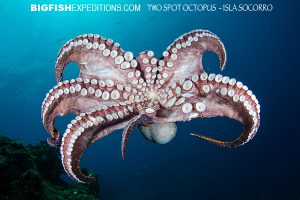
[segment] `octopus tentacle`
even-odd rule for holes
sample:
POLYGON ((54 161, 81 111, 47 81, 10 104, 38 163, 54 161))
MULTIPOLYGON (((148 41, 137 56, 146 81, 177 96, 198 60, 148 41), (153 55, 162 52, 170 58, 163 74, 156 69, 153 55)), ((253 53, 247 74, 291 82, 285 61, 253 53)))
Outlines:
MULTIPOLYGON (((118 110, 115 114, 113 113, 112 115, 114 119, 120 118, 120 119, 136 111, 137 109, 140 113, 143 108, 145 104, 146 103, 136 102, 127 101, 125 102, 121 102, 117 104, 113 104, 106 106, 107 105, 98 106, 97 105, 96 110, 100 111, 102 109, 106 116, 108 113, 109 115, 108 110, 109 112, 111 108, 116 109, 114 108, 119 108, 116 110, 118 110)), ((106 131, 113 131, 118 129, 122 129, 115 126, 113 127, 109 127, 103 130, 106 131)), ((92 139, 92 143, 98 140, 100 135, 96 134, 97 135, 94 135, 92 139)), ((127 124, 130 122, 124 122, 125 124, 122 124, 122 128, 124 128, 126 124, 127 124)), ((94 109, 90 110, 93 111, 94 111, 94 109)), ((133 117, 134 119, 134 116, 133 117)))
POLYGON ((200 74, 204 72, 202 64, 202 59, 204 51, 212 51, 216 53, 219 57, 221 70, 224 69, 226 61, 226 51, 224 46, 219 37, 211 32, 204 30, 195 30, 181 36, 172 43, 163 54, 163 59, 158 62, 159 66, 163 68, 161 75, 164 73, 170 75, 162 79, 166 82, 172 81, 176 82, 182 78, 186 78, 190 77, 194 74, 200 74))
POLYGON ((204 136, 193 135, 224 147, 233 147, 244 144, 253 138, 256 133, 260 123, 260 106, 256 97, 249 88, 233 78, 231 79, 227 76, 211 74, 209 75, 204 72, 197 78, 193 77, 185 80, 182 84, 169 90, 174 91, 175 89, 174 95, 178 91, 177 87, 182 88, 180 93, 167 98, 167 102, 163 105, 172 112, 172 119, 175 121, 184 121, 199 117, 208 117, 225 116, 240 121, 244 126, 244 130, 240 137, 233 141, 227 142, 220 141, 208 138, 204 136))
POLYGON ((122 85, 114 83, 112 80, 108 80, 84 79, 78 78, 69 81, 59 82, 57 86, 50 90, 45 99, 42 105, 42 121, 47 131, 51 134, 52 138, 49 141, 50 144, 57 145, 58 141, 59 135, 58 131, 54 127, 54 121, 57 116, 63 116, 70 113, 78 114, 82 112, 86 112, 92 108, 104 104, 113 104, 122 102, 127 101, 132 101, 135 99, 140 99, 140 101, 143 101, 141 94, 131 94, 127 91, 132 88, 128 87, 124 88, 122 85))
POLYGON ((116 82, 118 81, 124 84, 127 82, 127 73, 131 70, 135 71, 136 66, 138 64, 134 57, 132 52, 126 52, 120 47, 119 43, 114 43, 112 39, 107 39, 98 35, 90 34, 85 34, 79 36, 76 38, 67 42, 60 50, 57 57, 55 73, 56 75, 56 79, 59 83, 63 79, 62 75, 65 68, 67 64, 71 62, 75 62, 79 65, 80 71, 80 77, 85 78, 110 79, 116 82))
POLYGON ((152 122, 152 118, 149 117, 145 115, 139 115, 133 118, 133 119, 129 121, 128 125, 124 128, 122 136, 121 146, 122 156, 123 160, 125 160, 126 152, 126 147, 129 137, 132 132, 132 131, 136 126, 141 125, 143 125, 152 122))
POLYGON ((253 118, 253 121, 249 120, 246 121, 248 122, 243 122, 244 128, 244 129, 241 135, 237 138, 232 141, 224 141, 215 139, 201 135, 197 134, 191 133, 191 135, 199 138, 204 140, 222 147, 226 147, 230 148, 239 146, 244 144, 248 142, 253 138, 257 131, 259 124, 255 123, 253 118))
MULTIPOLYGON (((51 138, 47 138, 47 143, 52 147, 59 147, 60 143, 61 145, 61 140, 59 132, 54 128, 53 132, 52 130, 51 132, 50 135, 51 133, 51 138)), ((52 126, 54 127, 54 125, 52 126)))
POLYGON ((129 106, 125 105, 123 106, 119 105, 108 108, 109 107, 104 107, 96 109, 91 112, 83 113, 78 116, 68 126, 65 133, 62 139, 61 151, 62 157, 62 162, 65 170, 70 177, 80 182, 95 182, 95 177, 87 176, 80 171, 80 159, 83 153, 88 146, 92 143, 96 141, 96 139, 100 139, 114 131, 114 130, 123 128, 128 122, 132 118, 138 114, 138 110, 137 106, 129 106))
POLYGON ((203 136, 202 135, 192 134, 191 135, 205 140, 223 147, 234 147, 245 144, 252 139, 255 135, 260 124, 260 106, 258 101, 256 97, 251 90, 248 89, 248 87, 235 79, 230 79, 229 77, 218 74, 217 75, 213 74, 208 75, 204 72, 200 77, 203 83, 198 84, 199 88, 201 94, 206 95, 204 101, 197 102, 198 104, 198 108, 202 111, 201 114, 202 117, 206 117, 225 116, 232 118, 239 121, 243 124, 244 128, 243 132, 239 137, 232 141, 222 141, 203 136))

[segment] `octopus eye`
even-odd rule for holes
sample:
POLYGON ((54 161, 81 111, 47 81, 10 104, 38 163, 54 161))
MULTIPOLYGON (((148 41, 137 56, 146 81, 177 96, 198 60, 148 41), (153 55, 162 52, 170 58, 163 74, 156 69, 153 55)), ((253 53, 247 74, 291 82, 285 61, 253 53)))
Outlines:
POLYGON ((154 143, 161 144, 165 144, 169 142, 175 137, 177 129, 177 127, 176 123, 151 123, 153 124, 148 124, 145 126, 138 126, 138 128, 142 135, 148 140, 154 143))

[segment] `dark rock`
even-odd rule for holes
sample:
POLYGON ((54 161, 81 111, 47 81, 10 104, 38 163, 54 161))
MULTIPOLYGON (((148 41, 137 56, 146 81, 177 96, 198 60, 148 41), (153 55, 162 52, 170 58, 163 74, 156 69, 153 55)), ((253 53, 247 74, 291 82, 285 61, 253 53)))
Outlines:
POLYGON ((78 183, 71 184, 67 183, 60 178, 64 171, 61 164, 59 156, 59 149, 51 148, 46 142, 42 141, 36 145, 24 145, 16 141, 14 141, 4 136, 0 136, 0 200, 7 200, 32 199, 37 200, 41 199, 46 200, 68 200, 66 199, 75 200, 95 200, 99 199, 98 183, 92 184, 76 184, 78 183))

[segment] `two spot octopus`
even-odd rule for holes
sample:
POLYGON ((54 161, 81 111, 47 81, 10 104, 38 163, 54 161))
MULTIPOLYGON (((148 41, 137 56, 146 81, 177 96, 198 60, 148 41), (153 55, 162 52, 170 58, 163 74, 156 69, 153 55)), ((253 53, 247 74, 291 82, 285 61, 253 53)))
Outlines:
POLYGON ((248 87, 234 78, 213 73, 207 74, 204 70, 202 64, 202 58, 205 51, 213 51, 219 56, 221 70, 225 68, 226 54, 224 46, 219 37, 207 30, 194 30, 179 37, 164 51, 161 58, 156 58, 153 51, 143 51, 136 58, 132 52, 123 50, 117 42, 95 34, 85 34, 69 41, 64 45, 59 52, 56 63, 55 72, 58 84, 48 92, 43 102, 41 114, 45 129, 52 135, 47 142, 53 146, 60 146, 62 163, 65 170, 70 177, 80 182, 93 182, 97 178, 84 174, 80 169, 79 162, 83 153, 89 145, 116 130, 123 129, 121 146, 123 159, 125 158, 126 144, 133 129, 137 126, 143 136, 151 142, 162 144, 169 142, 175 135, 177 130, 176 121, 189 121, 194 118, 224 116, 240 121, 243 125, 244 129, 240 136, 232 141, 221 141, 196 134, 192 135, 223 147, 235 147, 250 141, 256 133, 260 123, 260 106, 256 97, 248 87), (57 116, 63 116, 72 113, 77 116, 68 124, 62 138, 55 128, 54 121, 57 116), (62 75, 66 65, 71 62, 76 62, 81 70, 78 78, 69 80, 63 80, 62 75))

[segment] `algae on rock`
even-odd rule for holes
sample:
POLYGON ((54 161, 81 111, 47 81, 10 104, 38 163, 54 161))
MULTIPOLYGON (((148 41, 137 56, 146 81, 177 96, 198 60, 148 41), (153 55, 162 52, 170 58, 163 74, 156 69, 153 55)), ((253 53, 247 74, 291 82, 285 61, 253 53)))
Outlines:
POLYGON ((77 200, 95 200, 99 199, 98 183, 92 184, 68 184, 59 177, 64 173, 59 156, 59 149, 55 149, 49 146, 46 142, 42 141, 36 145, 24 145, 16 141, 14 141, 4 136, 0 136, 0 200, 8 200, 31 199, 40 200, 38 199, 49 200, 64 200, 68 199, 77 200))

